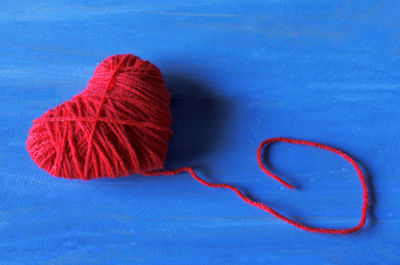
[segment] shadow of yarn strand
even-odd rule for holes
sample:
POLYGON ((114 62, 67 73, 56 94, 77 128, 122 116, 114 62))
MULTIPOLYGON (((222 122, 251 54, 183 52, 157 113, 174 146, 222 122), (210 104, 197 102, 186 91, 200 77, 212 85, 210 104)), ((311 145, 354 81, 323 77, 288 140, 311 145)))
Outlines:
POLYGON ((170 92, 172 97, 171 104, 171 109, 173 121, 172 130, 174 131, 174 135, 170 141, 166 163, 166 168, 174 168, 180 166, 190 166, 194 163, 198 164, 200 159, 221 147, 221 141, 224 129, 224 126, 229 119, 230 109, 230 103, 224 98, 222 98, 216 94, 214 89, 207 84, 197 80, 181 77, 181 75, 166 73, 164 75, 166 86, 170 92))

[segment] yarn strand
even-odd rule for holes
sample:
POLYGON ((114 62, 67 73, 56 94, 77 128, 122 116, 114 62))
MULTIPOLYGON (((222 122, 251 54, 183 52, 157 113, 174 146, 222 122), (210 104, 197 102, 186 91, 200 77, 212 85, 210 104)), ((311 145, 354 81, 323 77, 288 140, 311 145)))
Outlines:
POLYGON ((96 112, 96 116, 94 120, 93 121, 92 128, 90 132, 90 136, 89 136, 87 152, 84 167, 84 173, 83 177, 84 179, 88 179, 89 162, 90 162, 93 140, 93 139, 96 129, 104 104, 107 99, 107 95, 108 93, 112 88, 117 74, 124 62, 124 61, 129 57, 125 55, 123 56, 122 56, 121 60, 115 69, 111 77, 108 82, 107 86, 99 105, 98 106, 96 112))
POLYGON ((350 156, 339 150, 330 146, 310 141, 293 139, 289 138, 277 137, 279 138, 271 138, 266 140, 261 143, 257 151, 257 159, 259 166, 262 170, 265 173, 285 186, 291 189, 294 189, 293 185, 286 182, 266 168, 263 163, 261 157, 261 153, 264 147, 275 142, 281 142, 293 144, 305 145, 315 147, 335 153, 347 160, 355 169, 359 177, 363 192, 363 203, 360 221, 358 225, 351 228, 341 229, 311 227, 288 218, 265 204, 261 202, 254 201, 245 195, 237 188, 231 185, 222 183, 216 184, 208 181, 199 177, 191 167, 184 167, 172 170, 162 170, 143 173, 148 176, 169 175, 174 175, 187 172, 195 179, 203 185, 214 188, 223 188, 232 190, 244 201, 249 204, 263 210, 284 221, 300 229, 305 230, 310 232, 332 234, 346 234, 353 233, 361 229, 365 224, 367 216, 367 211, 369 202, 368 197, 368 190, 364 175, 356 162, 350 156))

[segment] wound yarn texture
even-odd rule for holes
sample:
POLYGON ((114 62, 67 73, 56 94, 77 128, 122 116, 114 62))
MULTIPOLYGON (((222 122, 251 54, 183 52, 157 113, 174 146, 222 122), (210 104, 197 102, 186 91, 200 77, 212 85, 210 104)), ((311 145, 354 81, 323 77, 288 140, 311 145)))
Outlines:
POLYGON ((138 173, 149 176, 172 175, 187 172, 197 181, 208 187, 229 189, 233 191, 245 202, 265 211, 282 220, 298 228, 311 232, 334 234, 346 234, 358 231, 365 225, 368 207, 368 190, 364 175, 357 163, 348 155, 335 148, 315 142, 280 137, 268 139, 262 142, 257 151, 257 160, 262 171, 288 188, 294 189, 294 187, 267 169, 262 163, 261 154, 264 147, 275 142, 305 145, 315 147, 335 153, 347 160, 355 169, 361 182, 363 202, 360 221, 356 226, 343 229, 311 227, 288 218, 272 208, 245 195, 237 188, 228 184, 216 184, 199 177, 191 167, 185 167, 172 170, 162 170, 166 158, 168 143, 173 133, 171 129, 172 119, 169 105, 171 97, 165 86, 160 70, 154 65, 131 54, 110 56, 98 66, 86 89, 68 101, 48 111, 33 122, 27 141, 27 150, 36 164, 54 176, 75 179, 89 180, 94 178, 127 176, 134 173, 138 173))
POLYGON ((112 56, 103 61, 97 68, 87 87, 83 92, 53 109, 48 110, 44 115, 34 121, 27 142, 27 149, 33 160, 42 168, 54 176, 68 178, 77 178, 85 180, 102 177, 112 177, 127 176, 133 173, 139 173, 162 168, 165 162, 168 146, 168 141, 172 135, 171 125, 172 121, 169 104, 171 96, 166 88, 160 71, 156 66, 133 55, 129 54, 112 56))

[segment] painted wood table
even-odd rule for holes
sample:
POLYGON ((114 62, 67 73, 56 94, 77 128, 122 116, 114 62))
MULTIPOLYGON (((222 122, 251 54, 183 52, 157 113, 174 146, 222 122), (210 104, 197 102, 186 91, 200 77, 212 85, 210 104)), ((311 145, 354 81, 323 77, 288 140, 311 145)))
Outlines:
POLYGON ((180 1, 54 1, 2 0, 0 7, 0 264, 363 264, 400 264, 400 135, 400 1, 282 1, 180 1), (337 155, 307 147, 281 144, 272 145, 263 162, 297 188, 291 191, 262 173, 257 164, 256 151, 261 141, 267 138, 281 136, 316 141, 342 149, 357 160, 367 176, 371 202, 366 227, 358 233, 342 236, 309 233, 293 227, 256 208, 248 206, 230 191, 213 189, 203 186, 186 174, 174 176, 146 177, 138 175, 117 179, 100 179, 87 182, 54 178, 36 166, 26 151, 25 142, 33 119, 83 90, 97 65, 109 55, 133 53, 159 66, 173 98, 171 105, 175 134, 170 143, 166 168, 193 166, 201 176, 216 183, 223 182, 238 186, 243 192, 296 220, 312 226, 344 228, 356 225, 360 218, 362 199, 361 186, 354 169, 337 155))

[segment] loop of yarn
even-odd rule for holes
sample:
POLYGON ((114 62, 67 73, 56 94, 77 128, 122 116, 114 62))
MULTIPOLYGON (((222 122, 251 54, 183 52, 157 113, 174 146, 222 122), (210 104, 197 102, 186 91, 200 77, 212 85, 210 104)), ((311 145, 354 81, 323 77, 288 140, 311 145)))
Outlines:
POLYGON ((363 203, 360 221, 357 225, 351 228, 341 229, 321 228, 311 227, 292 220, 263 203, 255 201, 245 195, 237 188, 231 185, 222 183, 218 184, 209 182, 199 177, 191 167, 180 168, 173 170, 167 170, 144 173, 147 175, 175 175, 183 172, 187 172, 195 179, 202 184, 209 187, 230 189, 236 193, 242 200, 251 205, 263 210, 284 221, 300 229, 311 232, 333 234, 347 234, 355 232, 361 229, 365 224, 367 216, 367 211, 369 202, 368 195, 368 190, 365 177, 357 163, 348 155, 341 151, 333 147, 309 141, 288 138, 279 137, 275 138, 271 138, 266 140, 261 143, 257 151, 257 158, 259 166, 265 173, 279 182, 283 185, 291 189, 294 189, 293 185, 286 182, 266 168, 263 164, 261 154, 263 147, 275 142, 281 142, 295 144, 306 145, 326 150, 337 154, 347 160, 355 169, 360 180, 363 192, 363 203))
POLYGON ((368 191, 364 175, 355 161, 348 155, 339 150, 329 146, 309 141, 286 138, 273 138, 263 141, 257 151, 258 164, 264 172, 288 188, 295 188, 271 172, 262 164, 261 154, 263 147, 274 142, 282 142, 312 146, 338 154, 352 164, 360 179, 363 191, 363 202, 361 220, 357 226, 345 229, 331 229, 310 227, 292 220, 263 203, 252 200, 232 185, 211 183, 199 177, 191 167, 185 167, 172 170, 162 170, 168 149, 168 141, 173 135, 171 128, 172 121, 169 105, 171 97, 165 86, 160 70, 154 65, 131 54, 110 56, 98 66, 86 89, 80 94, 49 111, 34 121, 27 140, 27 149, 33 160, 42 168, 54 176, 72 179, 76 178, 85 180, 102 177, 116 177, 139 173, 149 176, 166 175, 173 175, 187 172, 200 183, 209 187, 231 189, 246 203, 261 209, 298 228, 312 232, 335 234, 344 234, 356 232, 362 228, 366 221, 368 205, 368 191))

